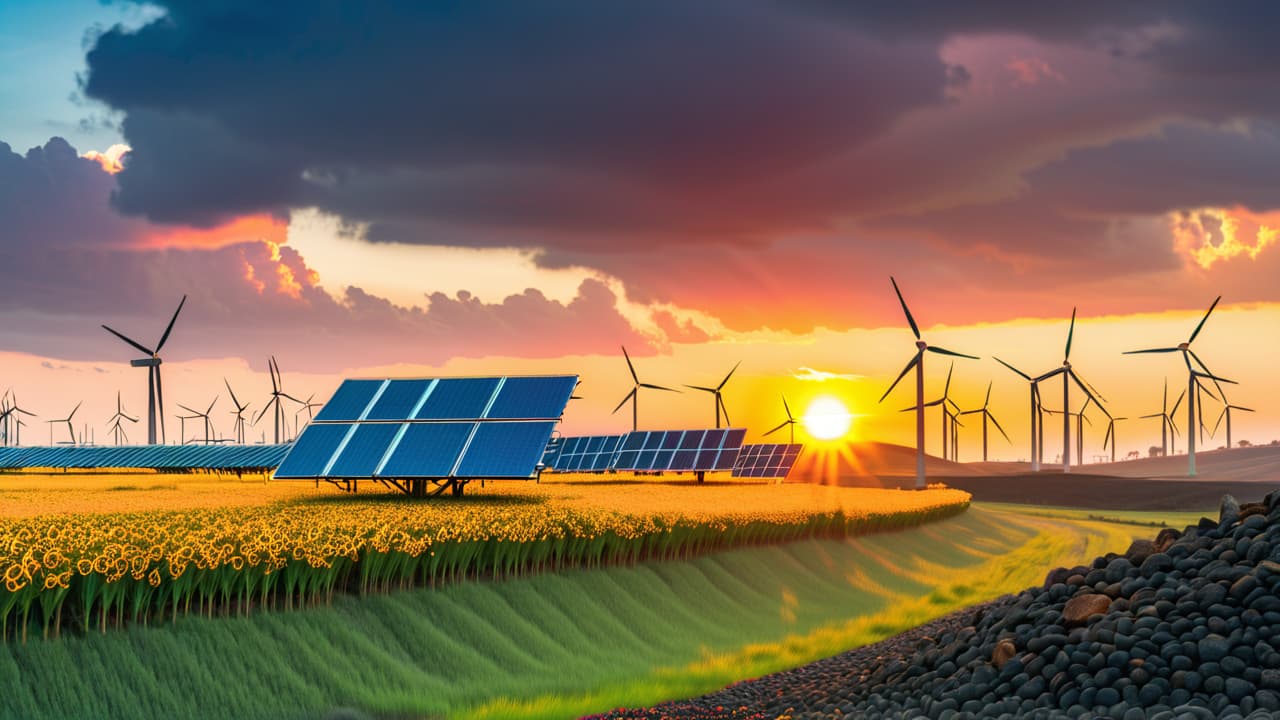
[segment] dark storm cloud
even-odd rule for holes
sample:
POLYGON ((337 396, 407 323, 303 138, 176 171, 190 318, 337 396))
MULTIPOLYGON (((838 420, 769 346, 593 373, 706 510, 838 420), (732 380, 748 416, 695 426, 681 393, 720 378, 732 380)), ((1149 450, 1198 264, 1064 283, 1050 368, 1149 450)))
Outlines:
MULTIPOLYGON (((135 153, 120 179, 119 208, 155 218, 201 220, 273 206, 339 203, 349 219, 378 220, 387 211, 450 218, 448 173, 491 174, 495 188, 477 182, 471 205, 498 219, 526 222, 525 208, 504 192, 506 172, 538 182, 608 173, 672 196, 722 184, 727 177, 760 178, 814 162, 837 148, 853 147, 886 128, 905 111, 940 101, 948 79, 945 66, 928 45, 878 42, 855 31, 763 1, 588 3, 581 2, 341 3, 231 1, 215 3, 174 1, 161 3, 169 14, 133 33, 118 29, 103 34, 89 53, 85 93, 128 115, 123 130, 135 153), (373 207, 350 199, 405 182, 373 207)), ((538 211, 569 222, 589 205, 563 193, 538 211)))
POLYGON ((169 357, 178 359, 237 356, 251 358, 270 352, 287 354, 296 369, 332 371, 348 367, 398 362, 441 363, 451 358, 502 355, 553 357, 568 353, 610 352, 621 341, 642 353, 653 350, 617 311, 615 295, 600 281, 584 280, 575 299, 563 304, 530 289, 496 302, 484 302, 468 294, 424 296, 421 307, 401 307, 359 288, 325 289, 295 249, 263 242, 241 242, 212 249, 148 248, 153 235, 169 230, 116 214, 107 204, 114 183, 96 162, 82 158, 62 139, 58 138, 21 156, 0 142, 0 322, 5 329, 2 349, 76 360, 128 359, 132 351, 97 327, 105 321, 145 344, 155 342, 181 296, 189 296, 169 357))

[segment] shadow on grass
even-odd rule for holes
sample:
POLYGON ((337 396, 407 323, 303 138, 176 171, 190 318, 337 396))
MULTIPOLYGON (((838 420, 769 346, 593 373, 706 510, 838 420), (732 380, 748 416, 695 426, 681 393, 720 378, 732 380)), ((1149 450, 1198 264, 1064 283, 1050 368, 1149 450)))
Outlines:
POLYGON ((446 493, 436 497, 418 498, 410 497, 401 493, 378 489, 370 492, 360 492, 352 494, 336 492, 328 495, 306 496, 288 500, 289 504, 307 506, 336 506, 362 504, 379 504, 409 506, 478 507, 492 506, 501 507, 535 506, 546 504, 549 498, 539 496, 476 493, 455 497, 446 493))

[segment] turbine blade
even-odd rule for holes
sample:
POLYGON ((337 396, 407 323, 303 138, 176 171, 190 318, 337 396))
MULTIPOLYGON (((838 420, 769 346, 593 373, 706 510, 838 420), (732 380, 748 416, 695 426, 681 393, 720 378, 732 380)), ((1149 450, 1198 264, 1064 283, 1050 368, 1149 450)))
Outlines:
POLYGON ((615 414, 619 410, 630 400, 634 397, 637 391, 634 387, 614 409, 611 414, 615 414))
MULTIPOLYGON (((1073 370, 1067 370, 1068 374, 1080 389, 1085 393, 1089 400, 1094 404, 1106 415, 1110 418, 1110 415, 1105 408, 1092 393, 1087 386, 1073 370)), ((1080 412, 1084 413, 1084 407, 1080 412)))
POLYGON ((1179 352, 1179 348, 1156 348, 1154 349, 1147 349, 1131 351, 1125 351, 1121 354, 1140 354, 1163 353, 1179 352))
POLYGON ((782 396, 782 400, 786 414, 789 420, 794 420, 793 416, 789 408, 789 406, 784 396, 782 396))
POLYGON ((255 426, 272 406, 276 403, 278 403, 278 398, 273 395, 271 399, 267 402, 257 416, 252 420, 251 424, 255 426))
POLYGON ((630 372, 633 378, 634 384, 639 384, 639 380, 633 365, 625 348, 625 346, 621 346, 627 364, 630 372))
POLYGON ((231 387, 228 380, 224 377, 224 383, 229 393, 234 405, 240 408, 240 404, 231 387))
POLYGON ((917 324, 909 310, 900 290, 896 283, 896 279, 891 276, 891 282, 906 317, 916 339, 921 339, 921 333, 917 324))
POLYGON ((157 354, 166 342, 173 328, 177 318, 183 307, 188 296, 184 295, 158 343, 156 347, 156 352, 157 354))
POLYGON ((738 361, 717 387, 716 390, 721 390, 725 386, 736 370, 740 365, 742 361, 738 361))
POLYGON ((763 434, 763 436, 767 436, 775 432, 784 428, 789 425, 792 421, 787 421, 782 423, 770 430, 763 434))
POLYGON ((994 415, 988 412, 986 415, 992 422, 1002 435, 1007 441, 1011 442, 1011 440, 1007 434, 998 422, 994 415))
POLYGON ((1210 315, 1214 310, 1221 299, 1219 295, 1213 302, 1210 307, 1193 332, 1188 340, 1188 344, 1194 341, 1202 329, 1210 315))
POLYGON ((1180 405, 1186 394, 1184 389, 1179 395, 1172 409, 1168 413, 1171 417, 1176 414, 1177 410, 1180 405))
POLYGON ((1066 371, 1066 367, 1063 366, 1038 377, 1034 378, 1033 382, 1038 383, 1066 371))
POLYGON ((198 412, 189 407, 179 403, 178 407, 188 412, 195 414, 200 414, 198 412))
POLYGON ((679 393, 681 391, 671 388, 654 384, 642 383, 637 386, 643 388, 659 390, 679 393))
POLYGON ((960 357, 970 359, 980 359, 979 357, 956 352, 935 346, 928 346, 926 349, 931 352, 956 357, 960 357))
MULTIPOLYGON (((999 363, 1005 366, 1014 372, 1019 374, 1025 380, 1029 380, 1033 378, 1029 375, 1016 368, 998 357, 996 357, 996 363, 999 363)), ((991 356, 995 358, 995 355, 991 356)))
POLYGON ((1109 445, 1109 442, 1113 433, 1113 429, 1114 423, 1110 423, 1108 427, 1104 440, 1103 446, 1102 447, 1105 451, 1109 445))
POLYGON ((918 350, 917 352, 904 368, 899 375, 878 401, 881 402, 887 397, 906 374, 920 361, 923 350, 918 350))
POLYGON ((1066 343, 1064 358, 1069 359, 1073 337, 1075 318, 1076 320, 1076 308, 1073 307, 1068 336, 1066 343))
POLYGON ((957 414, 961 415, 965 415, 983 412, 983 408, 971 410, 962 411, 957 414))
POLYGON ((1234 406, 1233 404, 1232 408, 1238 410, 1249 412, 1256 412, 1253 409, 1241 406, 1234 406))
POLYGON ((687 385, 683 385, 688 388, 712 393, 716 393, 716 389, 707 387, 687 385))
POLYGON ((716 396, 718 404, 725 418, 726 427, 730 426, 731 422, 729 418, 729 414, 727 410, 727 407, 724 403, 722 396, 718 394, 716 396))
POLYGON ((949 388, 951 381, 953 373, 954 367, 954 361, 952 361, 949 368, 947 377, 944 385, 944 389, 943 398, 947 398, 949 395, 949 388))
POLYGON ((145 354, 149 356, 154 355, 153 351, 104 324, 100 326, 117 337, 145 354))
POLYGON ((983 408, 985 409, 989 404, 990 397, 993 383, 989 381, 988 389, 984 401, 983 408))

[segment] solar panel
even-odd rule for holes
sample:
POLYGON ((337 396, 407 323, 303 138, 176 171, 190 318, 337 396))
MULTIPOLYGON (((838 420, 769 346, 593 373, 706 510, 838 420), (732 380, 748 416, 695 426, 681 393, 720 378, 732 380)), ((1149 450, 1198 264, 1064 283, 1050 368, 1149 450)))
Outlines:
POLYGON ((455 467, 476 425, 471 422, 405 424, 405 431, 377 473, 381 477, 406 478, 446 478, 452 476, 455 467))
POLYGON ((451 378, 439 379, 421 407, 413 416, 415 419, 430 420, 477 420, 484 417, 487 409, 502 378, 494 377, 483 378, 451 378))
POLYGON ((82 469, 111 468, 124 468, 172 470, 251 471, 276 468, 291 447, 285 444, 267 445, 215 445, 76 446, 38 447, 0 447, 0 469, 49 468, 82 469))
POLYGON ((373 421, 384 420, 409 420, 434 382, 428 379, 398 379, 389 381, 364 419, 373 421))
POLYGON ((753 477, 786 478, 804 447, 800 444, 750 444, 743 446, 738 458, 733 467, 732 473, 733 477, 753 477))
POLYGON ((455 474, 461 477, 509 478, 527 478, 532 475, 555 425, 552 421, 540 422, 495 422, 479 424, 462 457, 455 474))
POLYGON ((555 377, 510 377, 505 379, 485 416, 486 419, 556 419, 560 417, 577 383, 577 378, 570 376, 555 377))
POLYGON ((372 476, 398 433, 401 426, 396 424, 363 424, 355 426, 355 430, 324 475, 343 478, 372 476))
POLYGON ((386 381, 382 380, 357 380, 347 379, 343 383, 315 417, 313 422, 349 422, 359 420, 371 401, 386 381))
POLYGON ((745 437, 745 429, 719 429, 675 431, 641 431, 628 434, 614 464, 614 469, 642 472, 655 471, 712 471, 732 469, 745 437))
POLYGON ((350 423, 313 423, 307 427, 295 442, 292 448, 273 476, 278 479, 311 478, 323 477, 329 463, 349 433, 355 426, 350 423))
MULTIPOLYGON (((554 455, 544 455, 544 463, 550 468, 560 472, 601 472, 611 468, 617 451, 625 436, 621 435, 609 435, 607 436, 574 436, 553 440, 552 444, 559 446, 554 455)), ((549 444, 547 452, 552 452, 549 444)))

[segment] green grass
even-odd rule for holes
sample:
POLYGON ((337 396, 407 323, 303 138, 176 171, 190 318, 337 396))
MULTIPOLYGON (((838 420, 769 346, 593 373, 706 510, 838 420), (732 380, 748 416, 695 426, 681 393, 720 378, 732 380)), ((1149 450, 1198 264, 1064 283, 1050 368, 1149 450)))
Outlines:
POLYGON ((354 707, 376 717, 560 718, 708 692, 730 682, 803 663, 882 638, 961 607, 1040 582, 1049 566, 1076 564, 1150 534, 1150 529, 1070 518, 1027 517, 1003 508, 981 508, 925 527, 840 541, 809 541, 723 552, 689 561, 570 572, 495 583, 466 583, 441 589, 336 599, 332 607, 222 619, 183 618, 176 625, 0 647, 0 718, 143 717, 275 718, 320 716, 334 707, 354 707))
POLYGON ((1218 508, 1207 508, 1202 511, 1160 511, 1108 510, 1023 505, 1010 503, 976 502, 972 506, 995 510, 1014 511, 1027 515, 1053 518, 1079 520, 1094 520, 1122 524, 1129 524, 1157 528, 1169 527, 1181 530, 1187 526, 1197 524, 1202 516, 1217 518, 1218 508))

